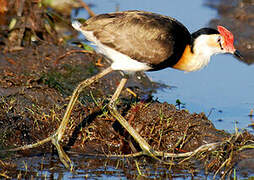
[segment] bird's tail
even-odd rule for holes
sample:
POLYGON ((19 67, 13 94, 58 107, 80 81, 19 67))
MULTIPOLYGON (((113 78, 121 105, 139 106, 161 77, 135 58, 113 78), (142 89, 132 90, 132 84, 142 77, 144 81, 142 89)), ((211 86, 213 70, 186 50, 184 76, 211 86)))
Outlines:
POLYGON ((72 22, 72 27, 77 30, 79 31, 83 31, 81 29, 81 23, 78 21, 76 20, 72 22))

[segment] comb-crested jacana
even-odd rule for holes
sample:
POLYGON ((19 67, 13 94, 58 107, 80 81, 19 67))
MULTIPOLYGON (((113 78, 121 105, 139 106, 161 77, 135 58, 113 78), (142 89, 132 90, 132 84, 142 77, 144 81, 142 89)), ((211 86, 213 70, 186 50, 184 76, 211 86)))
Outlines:
MULTIPOLYGON (((58 142, 62 137, 73 107, 82 89, 114 70, 124 71, 126 75, 131 72, 142 71, 155 71, 169 67, 185 71, 195 71, 200 69, 208 64, 212 55, 220 53, 229 53, 233 54, 239 58, 243 58, 233 45, 234 38, 232 33, 224 27, 218 25, 217 29, 207 28, 202 28, 191 35, 185 26, 173 18, 149 12, 141 11, 125 11, 98 15, 89 19, 82 24, 76 21, 72 24, 74 28, 82 33, 90 41, 96 45, 99 52, 104 55, 112 61, 112 65, 98 74, 80 83, 74 91, 61 124, 56 134, 54 143, 60 154, 60 158, 63 162, 70 161, 68 157, 63 151, 58 142)), ((156 152, 150 146, 128 123, 118 112, 115 103, 127 81, 127 76, 124 76, 120 82, 108 106, 111 113, 138 143, 145 154, 156 158, 156 152)))

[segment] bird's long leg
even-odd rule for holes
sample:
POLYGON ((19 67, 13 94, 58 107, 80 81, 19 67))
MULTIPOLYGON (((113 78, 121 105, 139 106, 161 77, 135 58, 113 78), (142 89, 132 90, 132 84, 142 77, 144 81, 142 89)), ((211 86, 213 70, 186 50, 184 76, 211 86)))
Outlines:
POLYGON ((142 149, 144 154, 151 156, 157 159, 156 155, 152 148, 150 146, 136 131, 119 113, 116 106, 116 101, 118 98, 127 81, 127 79, 125 76, 121 81, 117 88, 117 89, 112 97, 108 107, 109 107, 110 112, 118 121, 138 143, 141 148, 142 149))
POLYGON ((71 112, 79 96, 79 95, 85 87, 86 87, 104 76, 109 73, 112 72, 112 68, 111 67, 107 67, 109 68, 103 70, 103 71, 96 75, 92 77, 81 82, 74 91, 72 95, 66 110, 65 114, 61 123, 55 134, 52 137, 52 143, 55 145, 59 155, 59 157, 62 163, 68 168, 70 168, 71 162, 70 158, 67 155, 59 143, 61 140, 65 130, 68 123, 71 112))

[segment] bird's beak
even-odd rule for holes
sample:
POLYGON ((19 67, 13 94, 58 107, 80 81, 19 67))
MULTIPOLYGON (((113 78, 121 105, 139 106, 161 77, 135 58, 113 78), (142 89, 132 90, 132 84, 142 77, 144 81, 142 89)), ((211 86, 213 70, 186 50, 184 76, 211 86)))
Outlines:
POLYGON ((242 60, 243 60, 243 56, 241 54, 238 50, 235 50, 233 54, 235 54, 233 55, 242 60))

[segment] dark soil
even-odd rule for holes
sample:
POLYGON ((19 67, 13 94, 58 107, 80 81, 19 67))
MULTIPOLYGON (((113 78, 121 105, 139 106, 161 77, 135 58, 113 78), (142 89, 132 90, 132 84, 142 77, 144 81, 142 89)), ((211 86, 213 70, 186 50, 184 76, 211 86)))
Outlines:
MULTIPOLYGON (((0 55, 1 63, 0 69, 1 89, 0 124, 1 134, 0 145, 1 149, 6 149, 36 142, 51 135, 57 128, 62 118, 69 100, 68 97, 79 82, 97 73, 101 69, 95 66, 96 60, 100 57, 96 54, 73 53, 61 59, 57 58, 77 48, 68 46, 56 46, 52 44, 41 43, 41 44, 27 47, 22 50, 0 55), (57 64, 54 63, 58 60, 57 64)), ((179 153, 192 151, 204 144, 224 141, 230 139, 232 135, 216 129, 203 113, 199 114, 190 114, 186 109, 179 109, 172 105, 149 100, 141 100, 138 98, 133 98, 125 89, 119 103, 119 108, 121 112, 129 122, 150 144, 154 149, 166 152, 170 152, 179 153)), ((119 154, 126 154, 138 152, 141 149, 136 144, 109 113, 105 107, 111 94, 120 80, 121 76, 117 71, 86 89, 72 113, 69 125, 66 131, 63 144, 65 148, 73 153, 88 155, 119 154)), ((52 147, 51 142, 37 148, 21 151, 17 154, 6 156, 6 153, 2 153, 3 169, 14 167, 18 169, 18 165, 10 160, 15 156, 19 155, 19 157, 34 156, 43 153, 52 153, 52 147)), ((236 141, 243 142, 247 142, 254 138, 246 132, 236 141)), ((142 95, 143 94, 142 87, 133 88, 142 95)), ((211 167, 216 169, 219 165, 211 167)))

